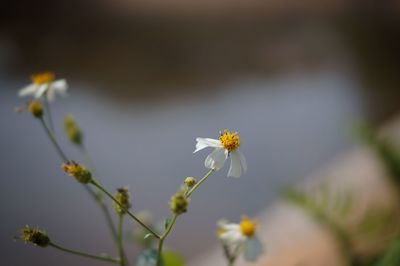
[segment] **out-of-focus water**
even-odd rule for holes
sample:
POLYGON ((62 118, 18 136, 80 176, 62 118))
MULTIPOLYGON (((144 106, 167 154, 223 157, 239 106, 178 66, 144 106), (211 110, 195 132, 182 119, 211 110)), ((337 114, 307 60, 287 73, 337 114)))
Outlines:
MULTIPOLYGON (((193 154, 196 137, 218 137, 218 132, 226 128, 239 131, 242 141, 242 150, 248 160, 248 173, 239 179, 226 178, 227 166, 213 176, 193 195, 188 214, 181 216, 166 245, 190 258, 201 252, 214 241, 215 224, 217 220, 224 217, 236 220, 243 214, 254 216, 277 197, 279 189, 286 184, 298 181, 311 171, 345 149, 352 142, 348 129, 353 121, 363 117, 363 102, 358 90, 358 84, 345 73, 333 69, 312 74, 290 74, 270 80, 240 80, 232 82, 221 89, 194 97, 177 95, 176 100, 154 104, 137 102, 122 105, 90 90, 85 90, 85 85, 73 81, 69 96, 52 105, 54 118, 58 121, 57 133, 62 137, 61 123, 63 114, 72 113, 85 131, 85 140, 96 164, 99 177, 105 186, 111 190, 124 185, 129 185, 133 198, 133 211, 147 209, 153 212, 155 220, 168 216, 168 200, 186 176, 200 177, 206 172, 203 163, 208 151, 193 154)), ((0 133, 1 160, 0 199, 2 207, 1 238, 2 262, 6 265, 103 265, 96 262, 63 254, 53 250, 35 248, 11 241, 17 229, 27 224, 46 229, 52 239, 69 247, 95 252, 116 253, 101 213, 79 184, 61 172, 59 159, 39 124, 27 114, 14 114, 13 109, 25 101, 16 97, 16 92, 22 81, 2 79, 0 86, 17 90, 2 90, 0 96, 0 119, 2 127, 0 133)), ((79 162, 82 158, 77 150, 72 147, 62 138, 62 145, 70 156, 79 162)), ((139 249, 127 240, 127 252, 132 255, 139 249)), ((126 231, 132 230, 134 224, 130 222, 126 224, 126 231)))

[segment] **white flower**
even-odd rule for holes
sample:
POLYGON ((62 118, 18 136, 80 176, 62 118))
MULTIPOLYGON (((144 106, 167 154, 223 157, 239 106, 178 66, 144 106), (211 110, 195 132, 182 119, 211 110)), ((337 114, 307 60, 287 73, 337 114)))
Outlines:
POLYGON ((218 223, 218 229, 217 234, 223 245, 227 247, 231 253, 230 255, 236 257, 242 252, 244 253, 244 257, 246 261, 255 262, 263 252, 263 248, 262 244, 255 234, 256 232, 256 223, 247 217, 243 217, 239 224, 231 223, 225 221, 218 223))
POLYGON ((44 95, 48 101, 53 101, 56 94, 65 95, 68 87, 66 80, 64 79, 55 80, 55 75, 51 72, 45 72, 37 74, 31 76, 32 83, 29 85, 21 89, 18 94, 21 97, 32 95, 35 98, 40 98, 44 95))
POLYGON ((219 170, 224 164, 227 158, 230 157, 231 161, 230 167, 228 173, 228 177, 240 177, 242 174, 242 172, 246 172, 247 168, 247 164, 244 156, 238 149, 240 145, 240 139, 236 131, 232 133, 226 129, 224 132, 220 134, 219 140, 208 138, 196 138, 197 143, 194 153, 208 147, 214 148, 214 150, 209 154, 205 160, 205 167, 210 169, 219 170))

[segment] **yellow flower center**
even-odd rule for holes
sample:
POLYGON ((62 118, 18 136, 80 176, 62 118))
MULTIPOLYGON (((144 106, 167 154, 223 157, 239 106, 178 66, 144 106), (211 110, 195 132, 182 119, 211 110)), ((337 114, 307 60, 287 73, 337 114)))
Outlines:
POLYGON ((240 145, 240 137, 239 137, 237 132, 232 132, 232 134, 229 130, 225 129, 223 133, 222 132, 219 138, 219 139, 223 147, 230 152, 231 152, 237 149, 240 145))
POLYGON ((246 217, 243 217, 239 225, 240 227, 241 233, 246 236, 249 237, 253 236, 256 230, 256 223, 250 219, 246 217))
POLYGON ((55 77, 54 73, 50 72, 42 72, 44 73, 40 73, 32 75, 31 78, 32 82, 38 85, 42 85, 54 81, 55 77))

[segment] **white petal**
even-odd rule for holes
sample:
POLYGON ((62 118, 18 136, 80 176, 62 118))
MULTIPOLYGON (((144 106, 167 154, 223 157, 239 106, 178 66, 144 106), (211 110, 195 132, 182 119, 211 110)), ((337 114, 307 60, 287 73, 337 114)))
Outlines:
POLYGON ((243 154, 243 153, 238 150, 236 151, 239 156, 242 168, 244 173, 247 171, 247 163, 246 159, 243 154))
POLYGON ((197 143, 196 144, 196 148, 194 152, 192 153, 194 153, 208 147, 215 147, 213 148, 221 147, 220 141, 218 140, 213 139, 209 138, 196 138, 197 143))
POLYGON ((241 176, 242 172, 242 168, 241 159, 237 151, 230 153, 231 161, 230 167, 228 173, 228 177, 235 177, 237 178, 241 176))
POLYGON ((65 95, 68 88, 68 85, 65 79, 59 79, 61 80, 57 80, 51 83, 51 87, 54 91, 56 93, 63 95, 65 95))
POLYGON ((262 253, 263 251, 263 246, 259 239, 256 237, 251 237, 245 242, 244 249, 244 257, 246 261, 251 262, 255 262, 262 253))
POLYGON ((53 88, 51 87, 50 86, 46 93, 47 100, 50 102, 54 101, 55 97, 55 92, 53 88))
POLYGON ((21 89, 18 93, 19 96, 22 97, 35 94, 36 90, 37 92, 38 86, 35 84, 31 84, 21 89))
POLYGON ((237 228, 234 227, 229 230, 227 230, 224 226, 223 229, 226 230, 226 231, 220 235, 220 239, 230 246, 235 246, 240 245, 245 242, 247 238, 241 233, 239 225, 235 224, 234 224, 237 228))
POLYGON ((231 223, 227 223, 222 225, 221 224, 221 228, 226 231, 239 231, 240 233, 240 225, 238 224, 231 223))
POLYGON ((219 170, 224 164, 227 158, 226 153, 225 155, 224 149, 220 148, 215 148, 213 152, 210 153, 207 157, 205 161, 205 167, 210 169, 219 170))
POLYGON ((39 98, 42 97, 42 96, 47 90, 49 86, 47 85, 49 84, 42 84, 44 85, 40 85, 37 90, 34 96, 35 98, 39 98))

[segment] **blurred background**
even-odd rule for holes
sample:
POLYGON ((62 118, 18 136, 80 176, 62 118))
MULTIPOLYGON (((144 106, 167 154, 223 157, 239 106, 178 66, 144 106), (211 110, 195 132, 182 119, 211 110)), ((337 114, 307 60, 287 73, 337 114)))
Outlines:
MULTIPOLYGON (((395 1, 303 1, 299 2, 270 0, 264 1, 100 0, 94 1, 2 0, 0 14, 0 117, 2 124, 0 134, 1 160, 0 199, 2 211, 0 242, 3 265, 98 265, 102 264, 50 250, 33 248, 12 240, 18 229, 26 224, 43 227, 55 241, 69 247, 95 252, 116 253, 101 213, 79 185, 60 171, 60 161, 38 122, 26 114, 16 114, 13 108, 24 105, 26 99, 17 98, 18 90, 29 83, 30 74, 43 71, 54 71, 58 78, 67 78, 70 86, 68 97, 56 100, 52 107, 62 145, 69 154, 78 161, 82 159, 78 151, 69 145, 62 135, 62 119, 65 114, 73 114, 84 131, 86 144, 96 164, 100 179, 110 191, 126 184, 131 189, 134 211, 151 210, 155 222, 168 216, 168 200, 186 176, 201 177, 205 172, 203 162, 207 152, 192 154, 196 137, 217 137, 219 131, 226 128, 239 131, 249 166, 248 173, 239 179, 227 179, 225 168, 210 178, 193 197, 189 213, 182 216, 167 243, 168 248, 181 252, 189 262, 215 242, 215 223, 219 218, 239 219, 242 214, 255 216, 275 200, 282 186, 298 182, 312 171, 354 145, 349 129, 355 121, 366 120, 378 126, 399 110, 400 25, 399 4, 395 1)), ((127 251, 132 258, 140 249, 127 238, 127 251)), ((135 224, 128 222, 125 228, 126 232, 133 231, 135 224)))

